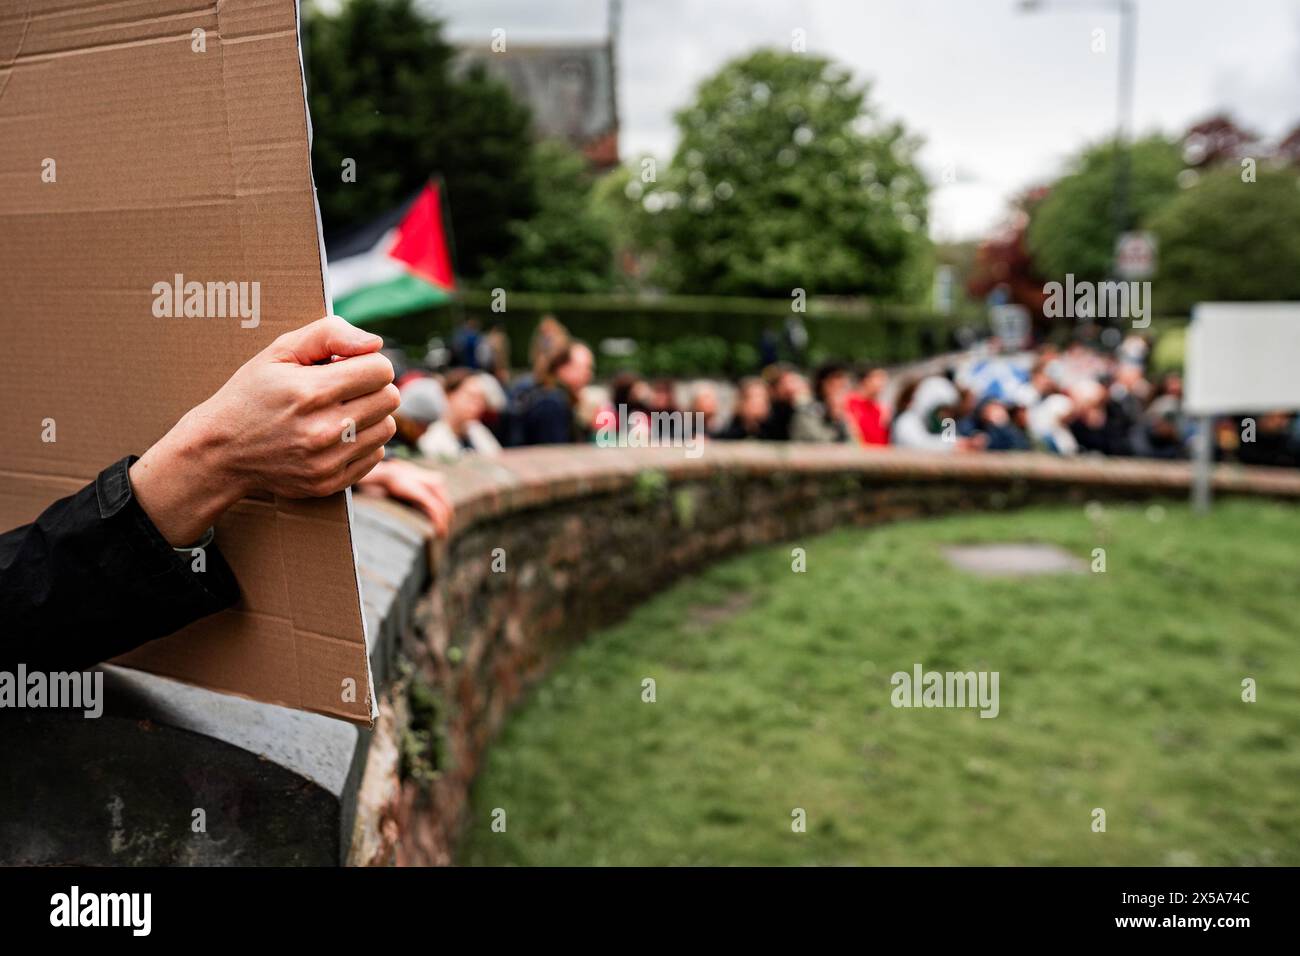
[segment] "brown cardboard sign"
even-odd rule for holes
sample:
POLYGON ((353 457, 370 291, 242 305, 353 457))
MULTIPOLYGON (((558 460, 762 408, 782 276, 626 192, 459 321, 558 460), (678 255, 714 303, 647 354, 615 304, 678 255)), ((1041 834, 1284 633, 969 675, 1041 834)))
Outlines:
MULTIPOLYGON (((276 336, 329 314, 318 215, 310 169, 310 137, 294 0, 8 0, 0 5, 0 311, 6 340, 0 352, 0 530, 20 525, 124 455, 143 452, 276 336), (191 283, 202 283, 209 309, 186 309, 191 283), (56 422, 56 441, 42 440, 45 420, 56 422)), ((240 605, 127 654, 116 662, 217 690, 366 723, 375 713, 346 494, 318 500, 244 500, 217 525, 217 542, 241 585, 240 605)))

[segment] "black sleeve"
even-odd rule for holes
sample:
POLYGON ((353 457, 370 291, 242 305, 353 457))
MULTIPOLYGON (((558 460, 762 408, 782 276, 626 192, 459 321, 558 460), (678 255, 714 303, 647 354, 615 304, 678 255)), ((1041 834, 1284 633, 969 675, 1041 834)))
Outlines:
POLYGON ((161 535, 133 495, 128 474, 134 455, 111 465, 81 491, 53 503, 31 524, 0 534, 0 670, 12 672, 20 662, 32 670, 76 670, 88 667, 175 631, 197 619, 233 605, 239 598, 238 584, 225 560, 212 543, 204 549, 205 570, 195 571, 190 553, 177 553, 161 535))

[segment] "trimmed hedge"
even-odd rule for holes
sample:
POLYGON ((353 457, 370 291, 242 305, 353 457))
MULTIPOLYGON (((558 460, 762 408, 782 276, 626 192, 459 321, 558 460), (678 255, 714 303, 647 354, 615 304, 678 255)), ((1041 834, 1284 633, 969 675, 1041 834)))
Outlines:
MULTIPOLYGON (((608 295, 558 295, 507 293, 504 311, 493 311, 493 296, 487 291, 462 292, 459 301, 440 309, 367 323, 367 327, 414 351, 436 335, 448 340, 452 330, 463 318, 476 318, 483 330, 501 323, 511 340, 512 366, 525 367, 529 338, 542 315, 553 314, 576 336, 596 348, 603 372, 628 366, 650 374, 736 374, 755 370, 760 338, 769 327, 779 334, 792 306, 785 300, 720 297, 667 297, 650 299, 608 295), (601 355, 598 345, 606 339, 631 339, 638 348, 632 356, 601 355)), ((802 316, 809 335, 808 359, 815 361, 830 357, 859 361, 901 362, 952 348, 956 330, 963 325, 978 327, 983 323, 978 312, 945 316, 908 306, 836 302, 812 299, 802 316)))
MULTIPOLYGON (((504 311, 493 311, 493 297, 490 291, 474 290, 461 293, 457 301, 438 309, 367 323, 367 327, 397 343, 416 357, 433 336, 449 342, 453 328, 465 318, 476 318, 482 330, 501 324, 511 341, 511 365, 526 368, 529 339, 541 316, 552 314, 595 350, 602 374, 626 368, 652 376, 738 375, 757 371, 760 336, 769 328, 779 333, 792 308, 784 299, 682 296, 647 298, 613 295, 506 293, 504 311), (629 356, 603 354, 599 344, 608 339, 631 339, 637 350, 629 356)), ((918 359, 958 347, 955 333, 964 327, 986 333, 989 325, 981 309, 946 316, 912 306, 810 299, 802 316, 809 336, 807 359, 812 364, 829 358, 894 364, 918 359)), ((1152 323, 1152 334, 1183 327, 1185 319, 1161 318, 1152 323)), ((1052 338, 1069 339, 1070 329, 1062 329, 1052 338)))

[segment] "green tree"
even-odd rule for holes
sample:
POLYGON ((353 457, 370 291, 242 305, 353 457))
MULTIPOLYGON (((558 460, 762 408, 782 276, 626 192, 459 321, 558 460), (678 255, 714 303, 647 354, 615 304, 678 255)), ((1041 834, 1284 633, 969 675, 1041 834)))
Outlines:
POLYGON ((648 184, 635 174, 628 181, 628 198, 662 221, 665 245, 659 274, 662 283, 683 292, 788 296, 795 287, 811 294, 869 295, 899 299, 925 294, 930 282, 915 266, 925 255, 928 186, 912 160, 918 143, 897 123, 880 123, 868 101, 868 87, 855 83, 849 71, 822 57, 763 50, 731 62, 701 85, 694 103, 676 115, 681 141, 671 163, 648 184))
POLYGON ((1186 189, 1149 219, 1148 225, 1159 241, 1159 270, 1153 292, 1160 313, 1185 314, 1197 301, 1223 301, 1300 300, 1300 177, 1290 170, 1259 171, 1256 182, 1243 182, 1240 170, 1229 167, 1201 176, 1196 184, 1186 189))
POLYGON ((441 23, 417 9, 412 0, 352 0, 331 16, 312 9, 305 21, 306 64, 314 135, 313 168, 325 227, 332 231, 364 223, 401 204, 435 174, 443 175, 453 222, 458 271, 470 276, 479 275, 487 259, 507 256, 517 239, 512 222, 529 218, 537 207, 536 185, 530 159, 529 114, 504 88, 475 70, 459 76, 452 68, 453 50, 443 39, 441 23), (355 162, 355 182, 343 181, 344 162, 355 162))
MULTIPOLYGON (((1034 208, 1026 239, 1037 270, 1049 279, 1062 279, 1068 272, 1080 280, 1101 281, 1111 273, 1116 236, 1114 202, 1117 159, 1113 141, 1087 147, 1075 161, 1071 172, 1052 185, 1049 194, 1034 208)), ((1152 136, 1133 143, 1129 149, 1130 175, 1128 193, 1129 221, 1139 224, 1178 192, 1178 177, 1184 166, 1179 146, 1161 137, 1152 136)))
POLYGON ((676 287, 679 283, 666 281, 668 266, 666 259, 668 253, 665 217, 648 215, 640 202, 647 193, 643 176, 654 175, 655 161, 652 157, 642 156, 627 161, 602 175, 593 187, 593 210, 604 224, 610 237, 617 266, 614 278, 617 284, 632 289, 642 289, 648 286, 676 287))
POLYGON ((531 158, 535 180, 540 184, 537 212, 530 218, 510 224, 515 243, 511 252, 500 260, 489 260, 482 281, 485 286, 541 292, 603 292, 612 287, 613 253, 610 224, 595 209, 591 174, 583 157, 560 142, 546 141, 535 146, 531 158))

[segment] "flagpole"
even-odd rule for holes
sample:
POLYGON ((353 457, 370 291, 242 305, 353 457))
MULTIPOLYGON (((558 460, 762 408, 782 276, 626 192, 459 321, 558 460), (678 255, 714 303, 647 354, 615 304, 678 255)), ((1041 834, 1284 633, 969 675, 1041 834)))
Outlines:
POLYGON ((434 173, 431 182, 438 193, 439 201, 439 210, 452 268, 453 289, 451 297, 452 305, 452 321, 448 339, 449 344, 457 327, 463 324, 465 315, 464 301, 461 292, 461 283, 455 242, 451 219, 449 196, 444 177, 441 173, 434 173))
POLYGON ((444 233, 446 235, 454 282, 458 292, 460 287, 460 280, 454 235, 450 211, 450 201, 444 178, 441 173, 435 173, 432 178, 432 183, 439 193, 439 207, 444 233))

